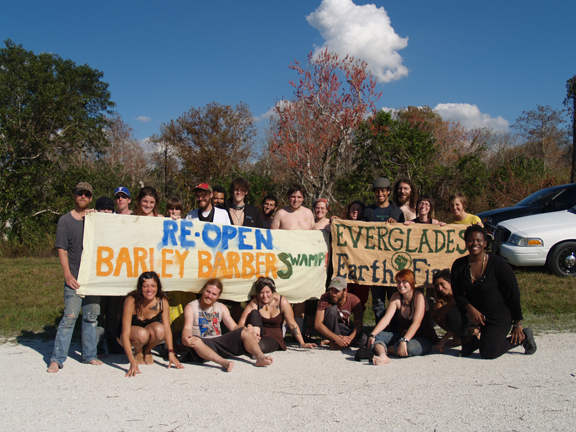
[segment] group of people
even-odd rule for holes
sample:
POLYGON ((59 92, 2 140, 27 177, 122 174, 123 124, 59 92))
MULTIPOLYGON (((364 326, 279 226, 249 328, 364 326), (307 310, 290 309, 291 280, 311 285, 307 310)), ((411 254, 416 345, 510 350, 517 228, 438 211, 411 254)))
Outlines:
MULTIPOLYGON (((483 358, 495 358, 521 343, 527 354, 535 353, 536 347, 531 330, 521 326, 522 315, 517 281, 511 268, 503 259, 485 253, 487 236, 478 217, 467 213, 465 196, 458 194, 450 196, 450 208, 454 219, 447 222, 471 225, 465 232, 465 241, 469 254, 455 261, 452 269, 434 273, 432 286, 427 287, 426 294, 415 286, 414 274, 408 269, 397 272, 394 287, 371 287, 376 326, 370 335, 364 333, 363 315, 370 287, 353 284, 340 277, 330 279, 326 292, 319 300, 292 305, 276 291, 274 280, 262 277, 255 282, 256 294, 243 310, 239 302, 218 302, 224 288, 219 279, 207 280, 197 298, 187 293, 183 309, 184 321, 180 343, 175 346, 170 325, 169 303, 157 273, 145 272, 138 277, 137 289, 125 297, 80 297, 75 293, 82 249, 83 220, 92 199, 92 186, 82 181, 74 190, 75 209, 60 218, 57 229, 56 246, 65 278, 64 290, 65 308, 57 333, 48 372, 58 372, 67 358, 73 327, 82 308, 82 360, 98 366, 104 353, 97 341, 106 339, 109 353, 125 352, 130 362, 127 377, 139 374, 139 365, 153 363, 152 349, 163 342, 168 354, 168 367, 183 368, 181 361, 214 361, 228 371, 234 367, 230 357, 246 354, 253 356, 256 366, 269 366, 273 361, 268 352, 286 349, 285 334, 286 326, 301 347, 313 349, 318 341, 336 350, 352 346, 369 348, 373 354, 372 362, 377 365, 389 363, 388 353, 401 357, 427 354, 435 346, 441 353, 447 345, 462 345, 461 356, 468 356, 478 349, 483 358), (435 333, 434 323, 447 331, 440 340, 435 333), (99 317, 105 317, 105 326, 97 326, 99 317), (303 324, 308 310, 308 326, 303 324)), ((313 211, 303 206, 306 191, 299 185, 292 185, 287 192, 288 206, 278 209, 278 199, 271 195, 264 197, 260 208, 245 202, 251 186, 246 179, 239 177, 232 181, 227 200, 225 188, 201 183, 193 189, 197 207, 185 215, 186 219, 267 229, 314 230, 330 231, 329 201, 321 197, 314 202, 313 211)), ((358 200, 347 205, 342 218, 372 222, 446 224, 434 218, 434 200, 427 196, 417 197, 416 187, 410 179, 400 178, 392 188, 389 179, 379 178, 373 182, 374 204, 367 206, 358 200)), ((158 217, 159 196, 153 187, 143 187, 135 199, 134 209, 130 212, 131 195, 127 188, 120 186, 114 192, 114 200, 103 196, 96 201, 96 211, 138 216, 158 217)), ((185 216, 182 201, 173 197, 166 205, 166 216, 176 220, 185 216)))

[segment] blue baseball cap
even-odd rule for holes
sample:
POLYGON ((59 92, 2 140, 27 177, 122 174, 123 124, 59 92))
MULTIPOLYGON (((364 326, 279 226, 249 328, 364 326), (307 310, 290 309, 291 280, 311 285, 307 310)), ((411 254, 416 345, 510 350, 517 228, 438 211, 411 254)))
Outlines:
POLYGON ((129 190, 126 187, 120 186, 119 187, 115 189, 114 194, 115 197, 118 193, 123 193, 127 195, 129 197, 131 197, 129 190))

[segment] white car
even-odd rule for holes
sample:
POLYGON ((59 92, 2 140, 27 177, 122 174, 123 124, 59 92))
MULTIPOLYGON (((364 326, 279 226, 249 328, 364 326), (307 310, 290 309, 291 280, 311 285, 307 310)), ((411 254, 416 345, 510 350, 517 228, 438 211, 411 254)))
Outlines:
POLYGON ((517 266, 542 266, 547 265, 552 272, 559 276, 576 276, 576 205, 569 210, 533 215, 504 221, 498 224, 500 243, 497 248, 497 253, 512 265, 517 266))

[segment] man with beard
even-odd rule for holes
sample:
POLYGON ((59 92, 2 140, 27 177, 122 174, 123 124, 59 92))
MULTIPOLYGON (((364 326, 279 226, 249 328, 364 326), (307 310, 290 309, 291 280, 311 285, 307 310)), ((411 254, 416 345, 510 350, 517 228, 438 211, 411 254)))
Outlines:
POLYGON ((270 229, 274 214, 276 210, 278 203, 278 199, 273 195, 267 195, 262 201, 262 205, 263 215, 261 216, 263 228, 270 229))
POLYGON ((328 291, 321 296, 316 313, 315 320, 315 329, 326 339, 330 341, 330 348, 334 350, 340 350, 350 346, 355 347, 360 347, 365 345, 367 341, 367 336, 363 332, 363 315, 362 306, 359 298, 353 294, 347 292, 347 281, 342 277, 336 277, 331 280, 328 291), (354 322, 352 326, 350 323, 350 316, 354 314, 354 322))
POLYGON ((65 305, 63 318, 60 322, 55 339, 53 352, 47 372, 56 373, 62 368, 68 354, 73 331, 80 311, 82 308, 82 362, 94 365, 101 365, 102 363, 97 357, 97 319, 100 312, 100 298, 96 296, 87 296, 83 298, 77 295, 76 291, 80 286, 77 281, 83 247, 84 218, 89 205, 92 200, 93 189, 89 183, 83 182, 77 184, 73 194, 75 205, 74 209, 60 218, 58 222, 55 246, 58 250, 58 255, 65 279, 64 290, 65 305))
POLYGON ((201 183, 193 189, 193 190, 198 208, 189 212, 186 219, 191 220, 198 220, 206 222, 216 223, 226 225, 231 225, 230 219, 226 210, 213 206, 211 200, 213 196, 213 191, 210 185, 206 183, 201 183))
POLYGON ((222 282, 218 279, 210 279, 204 285, 199 293, 200 299, 192 301, 186 306, 184 311, 185 321, 182 333, 182 342, 187 348, 192 360, 197 362, 212 361, 217 362, 227 373, 232 370, 234 363, 225 359, 234 356, 250 353, 256 360, 255 366, 267 366, 273 363, 272 357, 264 355, 260 347, 257 338, 251 330, 242 326, 238 326, 231 316, 228 310, 223 304, 218 302, 223 289, 222 282), (229 332, 223 335, 221 325, 222 323, 228 328, 229 332))
POLYGON ((395 202, 402 211, 404 215, 405 221, 411 221, 415 219, 417 215, 416 210, 416 205, 418 198, 416 187, 414 183, 408 178, 400 178, 395 182, 393 187, 395 202))

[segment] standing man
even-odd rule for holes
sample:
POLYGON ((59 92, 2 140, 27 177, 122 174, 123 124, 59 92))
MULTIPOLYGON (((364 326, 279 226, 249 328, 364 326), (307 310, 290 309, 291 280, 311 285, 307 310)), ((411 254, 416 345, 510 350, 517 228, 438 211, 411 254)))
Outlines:
MULTIPOLYGON (((389 201, 391 191, 389 179, 384 178, 377 178, 373 184, 373 191, 375 196, 376 202, 366 208, 364 216, 366 221, 371 222, 404 223, 405 219, 402 210, 393 202, 389 201)), ((376 323, 380 322, 386 311, 386 298, 390 299, 393 293, 397 291, 396 285, 386 287, 374 286, 371 288, 373 307, 376 323)), ((394 329, 398 321, 392 319, 391 328, 394 329)))
POLYGON ((129 205, 131 202, 131 196, 128 188, 121 186, 117 187, 114 192, 114 197, 116 208, 116 214, 129 215, 131 214, 129 207, 129 205))
POLYGON ((201 183, 193 189, 193 190, 198 208, 189 212, 186 219, 191 220, 198 220, 206 222, 216 223, 226 225, 231 225, 230 219, 226 210, 213 206, 211 200, 213 197, 213 191, 210 185, 206 183, 201 183))
POLYGON ((58 254, 65 279, 64 290, 65 309, 56 334, 53 352, 47 372, 56 373, 62 368, 68 354, 73 331, 80 309, 82 309, 82 362, 94 365, 103 364, 97 357, 97 336, 96 332, 97 320, 100 311, 99 296, 87 296, 82 298, 75 293, 80 286, 77 281, 83 245, 84 218, 92 197, 93 191, 90 183, 82 182, 77 184, 73 196, 75 203, 75 209, 61 217, 58 222, 55 245, 58 250, 58 254))
POLYGON ((316 313, 315 320, 315 328, 322 336, 330 341, 330 348, 336 350, 345 348, 349 346, 358 347, 364 346, 367 341, 367 337, 363 330, 363 312, 361 303, 359 298, 353 294, 347 292, 347 281, 342 277, 335 277, 331 281, 327 292, 321 296, 316 313), (354 322, 352 326, 350 323, 350 316, 354 314, 354 322))
MULTIPOLYGON (((314 216, 311 210, 302 206, 305 197, 303 187, 297 184, 293 184, 288 190, 287 194, 289 202, 289 206, 283 208, 278 211, 272 220, 271 229, 300 230, 313 230, 315 227, 314 216)), ((294 316, 296 321, 300 328, 302 334, 304 334, 304 328, 305 302, 293 304, 294 316)))
POLYGON ((313 230, 315 226, 314 220, 314 216, 311 210, 302 206, 305 197, 303 188, 300 185, 294 184, 288 190, 287 194, 290 205, 279 210, 274 217, 271 225, 271 229, 302 230, 313 230))
POLYGON ((245 202, 250 189, 250 183, 242 177, 237 177, 232 182, 230 188, 230 194, 231 198, 226 202, 226 209, 229 214, 232 225, 259 228, 263 228, 260 212, 258 208, 245 202))
POLYGON ((213 195, 211 200, 214 207, 217 207, 224 208, 225 203, 226 199, 226 195, 224 187, 220 185, 217 185, 213 186, 213 195))
POLYGON ((400 178, 395 182, 393 187, 395 202, 402 211, 406 221, 412 221, 417 217, 416 205, 418 198, 416 186, 410 178, 400 178))
POLYGON ((261 219, 262 219, 263 228, 270 229, 274 214, 276 210, 278 203, 278 199, 273 195, 267 195, 262 201, 262 208, 263 214, 261 219))

